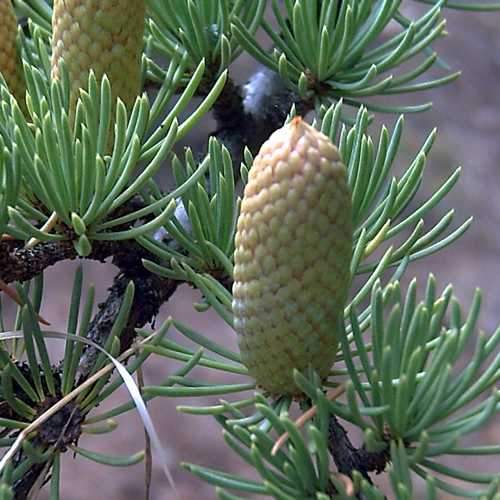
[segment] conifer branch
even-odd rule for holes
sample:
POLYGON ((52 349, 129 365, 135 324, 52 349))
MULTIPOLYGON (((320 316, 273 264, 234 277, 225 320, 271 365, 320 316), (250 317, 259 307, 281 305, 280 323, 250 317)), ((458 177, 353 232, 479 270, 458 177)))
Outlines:
POLYGON ((353 471, 358 471, 363 477, 371 483, 370 472, 375 472, 378 474, 384 471, 390 459, 390 455, 388 447, 379 452, 368 452, 364 446, 357 448, 351 442, 347 431, 339 422, 336 416, 332 414, 329 421, 329 435, 328 448, 339 472, 353 478, 353 471))
MULTIPOLYGON (((118 315, 126 288, 130 280, 134 281, 136 291, 133 304, 126 327, 120 338, 120 352, 124 351, 132 345, 136 334, 135 329, 142 327, 154 318, 162 304, 171 297, 181 282, 160 277, 146 270, 142 265, 142 258, 157 259, 134 241, 94 241, 91 252, 85 259, 103 261, 110 257, 119 270, 104 302, 99 305, 99 309, 89 327, 87 338, 100 346, 104 346, 118 315)), ((279 76, 265 69, 260 69, 249 81, 243 89, 229 80, 224 91, 217 101, 214 112, 218 127, 213 134, 230 150, 234 168, 242 161, 245 146, 249 146, 255 152, 269 135, 282 124, 293 104, 306 112, 309 106, 302 102, 298 96, 285 87, 284 83, 279 76)), ((80 258, 71 241, 41 242, 31 248, 26 248, 17 240, 0 241, 0 276, 6 283, 28 281, 58 262, 80 258)), ((41 474, 48 470, 41 464, 34 464, 19 482, 13 484, 14 498, 18 500, 26 498, 41 474)), ((80 359, 78 373, 80 381, 86 380, 95 363, 99 351, 87 345, 80 359)), ((115 216, 120 216, 140 208, 141 202, 136 197, 115 216)), ((177 215, 181 221, 189 222, 182 201, 178 200, 178 210, 186 215, 177 215)), ((163 230, 163 241, 175 246, 175 241, 163 230)), ((186 225, 186 230, 192 229, 186 225)))
POLYGON ((213 416, 223 428, 225 443, 255 470, 252 479, 192 464, 183 466, 215 487, 221 500, 246 497, 301 498, 414 498, 413 476, 423 477, 428 498, 436 498, 439 490, 463 497, 493 498, 500 486, 498 475, 455 468, 438 462, 439 455, 499 456, 500 444, 466 447, 461 439, 499 414, 500 328, 491 334, 477 333, 481 294, 478 290, 467 312, 455 299, 451 285, 440 292, 431 274, 421 300, 415 279, 403 291, 400 282, 410 262, 443 250, 468 230, 470 219, 456 226, 453 209, 429 225, 429 213, 444 200, 459 178, 459 168, 424 200, 417 198, 436 133, 432 131, 406 167, 396 169, 405 116, 374 134, 371 112, 406 114, 428 110, 431 102, 405 103, 405 96, 450 83, 458 78, 434 50, 435 41, 447 34, 445 9, 499 10, 500 4, 491 0, 415 0, 430 6, 415 12, 402 10, 400 0, 309 0, 233 2, 140 0, 132 11, 102 3, 40 0, 0 0, 0 12, 9 12, 10 25, 0 40, 0 284, 17 282, 15 324, 0 322, 5 343, 0 352, 0 416, 2 447, 9 447, 0 466, 0 498, 28 499, 50 479, 51 497, 59 498, 60 457, 68 448, 101 464, 130 465, 144 458, 141 453, 124 458, 101 454, 76 446, 81 432, 112 432, 115 418, 136 406, 154 446, 160 448, 144 402, 157 397, 216 396, 213 406, 178 406, 180 412, 213 416), (94 286, 84 287, 82 267, 76 269, 65 334, 41 329, 38 313, 44 298, 43 271, 58 262, 78 258, 112 262, 119 272, 94 316, 94 286), (211 308, 239 335, 239 351, 170 317, 150 335, 144 329, 181 283, 189 283, 203 295, 196 311, 211 308), (150 354, 178 361, 181 367, 158 385, 141 385, 139 403, 127 375, 137 373, 150 354), (211 110, 217 129, 208 134, 203 152, 176 154, 174 147, 211 110), (233 62, 244 52, 261 65, 245 85, 232 80, 233 62), (315 196, 312 186, 325 187, 322 177, 338 169, 340 161, 346 166, 342 184, 335 180, 337 190, 315 196), (98 407, 125 383, 133 399, 103 413, 98 407), (292 159, 290 142, 280 142, 280 132, 302 122, 302 136, 292 159), (66 354, 54 367, 45 338, 63 338, 66 354), (164 191, 155 177, 166 164, 174 176, 174 187, 164 191), (295 422, 289 415, 297 397, 312 409, 295 422), (391 492, 383 492, 373 480, 380 471, 388 474, 391 492), (362 431, 363 443, 356 447, 342 421, 362 431), (348 278, 342 301, 333 297, 341 287, 336 271, 348 278), (334 210, 341 212, 317 231, 307 232, 334 210), (327 254, 334 259, 317 273, 308 273, 327 254), (166 335, 172 325, 188 342, 176 342, 166 335), (464 353, 472 338, 478 339, 468 362, 464 353), (342 397, 328 398, 328 389, 342 386, 342 397), (325 332, 323 344, 311 340, 310 332, 325 332), (324 282, 333 289, 316 293, 315 283, 324 282), (480 485, 474 490, 456 484, 456 479, 480 485), (184 120, 195 96, 202 100, 184 120), (313 356, 301 364, 303 345, 313 356), (329 250, 316 255, 318 239, 329 250), (27 20, 18 31, 14 14, 27 20), (349 229, 338 227, 342 215, 349 221, 349 229), (261 147, 276 129, 282 129, 267 146, 261 147), (328 322, 325 312, 338 314, 338 321, 328 322), (198 366, 215 377, 198 377, 198 366), (296 245, 298 255, 286 257, 290 246, 296 245), (115 30, 126 37, 108 42, 115 30), (303 256, 313 257, 302 273, 303 256), (287 437, 271 449, 276 435, 287 437), (260 322, 259 339, 250 329, 260 322), (267 299, 258 302, 261 284, 267 299), (272 156, 284 144, 284 156, 272 156), (323 213, 312 213, 317 201, 323 213), (268 367, 277 383, 271 387, 268 367), (316 363, 326 353, 326 363, 316 363))

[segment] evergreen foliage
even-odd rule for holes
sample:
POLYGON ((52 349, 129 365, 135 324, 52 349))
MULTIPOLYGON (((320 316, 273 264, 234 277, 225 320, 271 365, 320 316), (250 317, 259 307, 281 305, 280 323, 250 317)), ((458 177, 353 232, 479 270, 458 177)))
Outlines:
MULTIPOLYGON (((418 196, 436 134, 433 130, 405 167, 397 170, 406 114, 426 111, 432 104, 407 105, 404 96, 452 83, 460 74, 449 70, 432 45, 446 33, 445 10, 500 11, 499 2, 446 0, 147 0, 140 71, 144 92, 129 106, 113 92, 121 73, 100 77, 89 58, 84 87, 75 94, 67 61, 57 61, 57 80, 54 75, 52 28, 57 1, 15 0, 11 3, 22 25, 17 32, 17 48, 26 89, 25 98, 0 75, 0 290, 0 392, 1 500, 29 498, 47 482, 51 499, 59 499, 61 453, 72 452, 104 465, 127 466, 145 459, 145 451, 126 457, 108 456, 79 446, 81 433, 112 433, 116 416, 138 410, 162 464, 166 460, 144 402, 159 397, 166 406, 179 397, 211 396, 213 405, 179 406, 179 411, 217 420, 228 448, 255 469, 257 480, 190 463, 183 467, 214 486, 219 499, 266 497, 281 499, 414 498, 416 477, 424 479, 427 499, 437 498, 441 491, 463 498, 498 499, 500 494, 500 475, 457 469, 439 461, 443 455, 490 456, 499 462, 500 444, 463 445, 463 438, 492 420, 500 411, 500 328, 484 333, 477 327, 482 295, 478 289, 468 311, 459 304, 451 285, 442 288, 431 274, 424 288, 412 280, 405 289, 399 282, 411 272, 410 262, 429 257, 455 243, 471 224, 471 219, 457 221, 452 209, 434 223, 425 222, 459 181, 459 167, 423 201, 418 196), (293 376, 304 398, 271 397, 256 387, 238 353, 171 317, 156 329, 147 326, 181 283, 190 283, 202 293, 202 301, 192 306, 201 313, 211 307, 232 328, 232 292, 234 243, 242 191, 259 148, 269 134, 297 115, 311 113, 313 125, 339 146, 352 196, 353 248, 349 269, 352 281, 340 328, 338 357, 325 381, 311 370, 293 376), (119 270, 105 303, 94 312, 94 288, 84 289, 81 268, 75 273, 66 330, 58 333, 45 326, 40 309, 51 293, 43 284, 43 270, 62 260, 80 258, 103 260, 110 257, 119 270), (150 356, 177 360, 181 367, 161 384, 138 388, 133 379, 150 356), (173 148, 212 111, 218 127, 207 139, 205 150, 176 154, 173 148), (234 61, 245 52, 262 65, 243 87, 230 78, 234 61), (131 401, 105 412, 97 408, 125 384, 131 401), (17 316, 11 325, 3 318, 1 305, 9 296, 18 302, 17 316), (52 360, 45 342, 57 338, 65 343, 64 359, 52 360), (363 446, 355 449, 341 421, 357 427, 363 436, 363 446), (393 127, 371 123, 380 112, 400 114, 393 127), (172 171, 175 185, 166 192, 156 177, 160 169, 172 171), (388 473, 391 491, 383 491, 372 481, 373 473, 388 473), (197 366, 213 372, 209 382, 190 374, 197 366), (405 6, 420 3, 421 15, 412 19, 405 6), (299 406, 305 417, 295 421, 288 412, 299 406), (169 338, 174 327, 187 340, 181 343, 169 338)), ((0 0, 0 12, 9 8, 11 0, 0 0)))

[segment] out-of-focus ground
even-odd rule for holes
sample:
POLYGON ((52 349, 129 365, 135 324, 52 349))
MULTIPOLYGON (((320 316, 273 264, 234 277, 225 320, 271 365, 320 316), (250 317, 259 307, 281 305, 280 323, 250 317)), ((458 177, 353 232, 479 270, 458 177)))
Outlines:
MULTIPOLYGON (((449 282, 454 282, 456 295, 468 306, 476 285, 483 289, 484 296, 481 326, 490 333, 500 321, 500 13, 480 14, 447 12, 449 37, 436 46, 453 69, 463 68, 463 75, 459 81, 427 94, 435 102, 434 109, 424 114, 407 116, 404 137, 406 153, 414 154, 427 133, 437 125, 439 130, 438 140, 431 156, 421 198, 459 164, 464 165, 461 180, 440 211, 455 207, 458 222, 473 214, 476 222, 461 240, 441 253, 411 265, 409 275, 419 276, 421 284, 429 272, 435 273, 442 288, 449 282)), ((189 404, 187 400, 159 399, 149 406, 171 460, 171 469, 183 500, 201 500, 214 498, 213 489, 181 469, 177 464, 182 461, 189 461, 232 472, 249 473, 244 464, 224 444, 220 430, 210 418, 180 415, 175 409, 176 404, 189 404)), ((63 463, 62 499, 67 500, 134 500, 144 498, 144 464, 122 469, 100 466, 81 458, 74 460, 68 454, 63 463)), ((202 314, 194 312, 192 304, 199 296, 191 289, 184 285, 162 309, 157 324, 169 314, 235 348, 234 334, 211 312, 202 314)), ((134 452, 144 447, 144 433, 138 417, 132 412, 119 420, 120 426, 113 434, 81 438, 81 447, 119 455, 134 452)), ((56 328, 64 328, 74 263, 65 263, 48 270, 46 284, 51 303, 45 306, 45 314, 56 328)), ((115 271, 109 264, 85 263, 86 281, 96 283, 101 301, 115 271)), ((152 359, 143 370, 146 383, 158 382, 173 372, 177 364, 161 359, 152 359)), ((500 442, 500 422, 498 418, 478 433, 468 438, 466 443, 491 444, 500 442)), ((168 500, 174 498, 159 467, 154 464, 151 500, 168 500)), ((500 472, 500 460, 490 457, 486 460, 453 459, 445 462, 460 465, 468 469, 500 472)), ((423 99, 422 95, 410 96, 410 100, 423 99)), ((115 401, 123 401, 123 392, 115 401)), ((49 498, 43 492, 39 498, 49 498)))

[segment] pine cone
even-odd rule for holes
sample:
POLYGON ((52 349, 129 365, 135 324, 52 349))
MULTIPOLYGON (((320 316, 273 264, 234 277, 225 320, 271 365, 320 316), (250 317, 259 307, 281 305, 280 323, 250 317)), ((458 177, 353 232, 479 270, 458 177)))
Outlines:
POLYGON ((350 280, 349 268, 352 250, 352 232, 351 197, 347 183, 346 170, 334 145, 327 137, 299 118, 294 118, 291 123, 276 131, 263 145, 253 164, 245 190, 237 226, 233 294, 234 326, 238 334, 242 361, 260 386, 273 395, 300 395, 293 379, 293 368, 303 371, 310 366, 324 379, 328 376, 338 348, 338 322, 342 318, 350 280))
POLYGON ((25 91, 25 86, 20 64, 20 60, 18 56, 16 43, 17 29, 17 21, 11 0, 0 0, 0 72, 3 76, 11 92, 23 109, 24 105, 25 91))
POLYGON ((114 98, 120 97, 127 106, 131 107, 140 91, 141 75, 141 56, 142 52, 145 16, 145 0, 55 0, 53 18, 53 35, 52 78, 59 78, 59 60, 63 58, 68 68, 72 91, 72 105, 76 102, 80 88, 87 88, 89 72, 93 70, 98 80, 106 73, 110 81, 114 98))

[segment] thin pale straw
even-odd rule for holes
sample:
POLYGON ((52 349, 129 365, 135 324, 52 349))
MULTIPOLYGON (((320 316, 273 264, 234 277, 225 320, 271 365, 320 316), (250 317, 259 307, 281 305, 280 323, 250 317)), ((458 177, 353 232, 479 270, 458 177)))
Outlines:
MULTIPOLYGON (((299 428, 303 427, 305 423, 313 418, 316 414, 318 406, 314 405, 299 417, 295 422, 296 427, 299 428)), ((275 455, 286 442, 288 440, 289 436, 288 432, 286 432, 280 436, 274 445, 271 452, 272 455, 275 455)), ((342 385, 328 392, 326 396, 328 400, 333 401, 345 392, 345 384, 342 385)))

